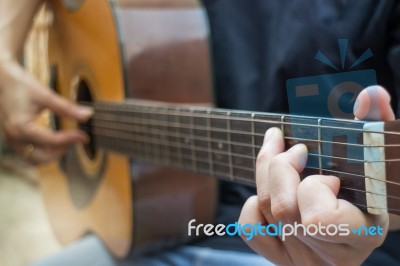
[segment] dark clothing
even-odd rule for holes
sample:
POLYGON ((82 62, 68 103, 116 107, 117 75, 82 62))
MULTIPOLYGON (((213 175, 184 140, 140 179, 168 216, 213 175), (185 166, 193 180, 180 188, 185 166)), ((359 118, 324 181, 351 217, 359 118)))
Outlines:
MULTIPOLYGON (((351 70, 375 69, 378 83, 388 89, 392 97, 393 108, 399 114, 398 106, 400 89, 399 83, 400 75, 400 4, 394 0, 381 1, 377 0, 362 1, 350 0, 280 0, 276 1, 270 0, 203 0, 209 20, 212 40, 211 41, 217 105, 224 108, 276 112, 288 112, 289 108, 286 87, 286 80, 295 78, 334 73, 342 71, 338 45, 338 39, 348 39, 348 48, 344 66, 345 70, 370 47, 373 57, 356 66, 351 70), (340 67, 336 70, 313 58, 319 50, 329 58, 333 64, 340 67)), ((221 181, 220 192, 221 208, 217 223, 228 223, 236 221, 245 200, 256 193, 254 189, 221 181)), ((243 242, 227 238, 216 237, 206 239, 200 244, 222 249, 249 250, 243 242)), ((387 252, 386 259, 380 258, 385 264, 399 262, 400 253, 393 252, 388 247, 396 247, 396 243, 400 243, 400 234, 391 232, 382 250, 387 252)), ((371 256, 371 262, 378 256, 371 256)))

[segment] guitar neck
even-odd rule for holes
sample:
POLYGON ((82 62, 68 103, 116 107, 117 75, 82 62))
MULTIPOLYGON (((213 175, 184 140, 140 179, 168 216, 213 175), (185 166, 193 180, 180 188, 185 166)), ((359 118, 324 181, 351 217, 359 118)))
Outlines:
POLYGON ((254 173, 256 157, 262 145, 265 132, 269 127, 279 127, 282 131, 288 148, 300 142, 306 144, 309 150, 309 161, 307 169, 319 172, 334 165, 334 161, 351 161, 355 163, 363 161, 363 153, 362 140, 364 122, 325 119, 310 117, 291 116, 280 114, 238 111, 219 109, 152 104, 138 102, 129 104, 103 103, 95 103, 96 114, 93 119, 92 124, 96 138, 97 145, 147 161, 165 164, 224 179, 254 185, 254 173), (348 159, 347 149, 351 150, 351 155, 355 158, 348 159), (347 140, 352 143, 349 146, 347 140))
MULTIPOLYGON (((399 212, 400 198, 394 196, 400 194, 398 181, 387 182, 386 177, 385 148, 383 122, 367 123, 363 121, 343 120, 256 112, 252 112, 188 106, 133 101, 128 103, 112 103, 98 102, 94 104, 96 113, 90 124, 96 145, 108 150, 123 153, 135 159, 176 167, 194 172, 248 185, 255 186, 255 166, 257 155, 262 145, 265 133, 268 128, 277 127, 283 131, 286 149, 298 143, 304 143, 308 149, 308 161, 302 176, 313 174, 335 175, 341 179, 341 188, 338 196, 347 200, 370 213, 399 212), (387 195, 387 185, 389 189, 393 195, 387 195), (380 159, 375 155, 380 154, 380 159)), ((394 172, 392 164, 390 171, 394 172)))

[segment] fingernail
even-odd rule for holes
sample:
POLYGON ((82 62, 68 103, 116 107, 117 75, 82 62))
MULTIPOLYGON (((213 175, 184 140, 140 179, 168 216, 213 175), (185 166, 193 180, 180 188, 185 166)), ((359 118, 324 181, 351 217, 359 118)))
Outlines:
POLYGON ((88 118, 92 116, 94 113, 94 112, 93 108, 84 106, 80 106, 78 110, 80 116, 85 117, 83 118, 88 118))
POLYGON ((360 102, 359 99, 357 99, 354 105, 353 109, 353 113, 354 113, 358 110, 360 102))
POLYGON ((293 153, 296 155, 297 163, 298 168, 302 168, 301 169, 305 168, 307 162, 308 154, 308 150, 305 144, 297 144, 289 149, 288 151, 289 153, 293 153))
POLYGON ((270 128, 266 131, 266 133, 264 139, 264 143, 265 143, 271 140, 275 140, 274 139, 282 136, 281 132, 278 128, 274 127, 270 128))

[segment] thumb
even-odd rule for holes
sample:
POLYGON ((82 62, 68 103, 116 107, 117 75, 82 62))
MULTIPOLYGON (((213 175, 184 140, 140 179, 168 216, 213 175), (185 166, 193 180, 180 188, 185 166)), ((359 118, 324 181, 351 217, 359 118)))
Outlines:
POLYGON ((356 119, 363 120, 388 121, 394 120, 395 116, 393 111, 390 105, 390 100, 391 98, 387 91, 381 86, 376 85, 368 87, 361 92, 358 96, 356 102, 354 106, 354 114, 356 119))

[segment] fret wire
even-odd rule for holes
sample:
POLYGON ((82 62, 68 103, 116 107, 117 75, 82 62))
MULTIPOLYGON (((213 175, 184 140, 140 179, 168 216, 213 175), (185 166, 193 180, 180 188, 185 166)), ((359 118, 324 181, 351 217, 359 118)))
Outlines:
MULTIPOLYGON (((150 135, 148 134, 144 134, 145 138, 145 142, 146 141, 151 143, 148 156, 150 156, 151 159, 151 154, 154 154, 155 157, 153 157, 157 160, 160 159, 156 157, 157 155, 157 153, 154 153, 154 149, 155 143, 151 142, 153 141, 147 141, 151 139, 150 135)), ((151 123, 150 121, 147 125, 151 125, 151 123)), ((146 112, 145 112, 143 113, 146 114, 150 114, 146 112)), ((148 121, 151 119, 146 119, 148 121)), ((144 116, 143 119, 145 119, 144 117, 146 116, 144 116)), ((153 114, 153 113, 149 113, 151 114, 153 114)), ((146 127, 146 123, 145 126, 146 127)))
MULTIPOLYGON (((170 153, 171 155, 170 148, 171 150, 171 145, 168 145, 166 149, 166 153, 167 161, 170 157, 170 153)), ((162 135, 163 138, 165 138, 165 140, 169 142, 169 138, 168 140, 169 135, 162 135)), ((168 115, 165 111, 164 111, 162 111, 162 114, 165 115, 166 119, 168 115)))
MULTIPOLYGON (((322 128, 318 127, 318 141, 319 139, 318 146, 318 152, 319 156, 318 159, 319 163, 320 173, 322 176, 322 156, 321 158, 322 153, 322 149, 320 139, 321 141, 321 129, 322 128)), ((321 125, 321 119, 318 119, 318 125, 321 125)))
MULTIPOLYGON (((378 193, 373 193, 369 191, 356 189, 347 187, 341 187, 341 188, 353 190, 372 194, 384 196, 390 198, 392 198, 396 200, 400 200, 400 197, 399 197, 392 195, 386 195, 378 193)), ((353 175, 362 178, 367 178, 374 179, 369 177, 348 173, 326 169, 322 169, 324 170, 322 171, 335 172, 343 174, 353 175)), ((255 182, 252 175, 249 179, 249 177, 242 176, 238 178, 240 178, 245 179, 255 184, 255 182)), ((166 164, 172 164, 168 161, 166 161, 159 157, 160 158, 154 158, 157 160, 166 164)), ((252 172, 254 173, 254 169, 250 168, 245 168, 242 167, 237 169, 242 169, 242 168, 247 171, 252 172)), ((231 175, 226 175, 225 177, 229 178, 231 180, 237 180, 238 176, 233 176, 237 178, 231 178, 231 175)), ((208 168, 202 168, 201 170, 205 173, 209 174, 209 172, 208 168)), ((216 162, 219 164, 223 166, 228 166, 228 164, 224 164, 223 162, 216 162)), ((389 182, 381 180, 375 179, 375 180, 387 183, 391 183, 393 182, 389 182)), ((319 168, 308 167, 306 168, 319 170, 319 168)), ((121 144, 125 146, 121 149, 129 148, 130 147, 126 147, 125 144, 121 144)), ((223 174, 222 173, 222 172, 218 172, 217 175, 223 174)), ((400 183, 394 183, 396 185, 400 185, 400 183)), ((206 159, 202 160, 202 161, 206 162, 207 160, 206 159)), ((189 168, 188 170, 193 170, 193 168, 189 168)), ((197 169, 196 171, 200 170, 201 169, 197 169)))
POLYGON ((231 143, 231 134, 230 130, 231 128, 230 123, 230 119, 231 113, 229 112, 227 112, 227 134, 228 148, 228 152, 229 166, 230 176, 234 177, 233 176, 232 160, 231 143))
POLYGON ((208 117, 207 120, 207 136, 208 140, 207 142, 208 146, 209 162, 210 171, 211 175, 214 175, 213 157, 212 150, 211 133, 211 129, 210 131, 211 125, 211 110, 207 110, 208 117))
MULTIPOLYGON (((162 160, 161 153, 159 149, 159 146, 161 145, 152 145, 153 147, 153 149, 155 156, 159 156, 159 159, 162 160)), ((156 134, 154 129, 154 125, 151 121, 150 124, 149 123, 151 129, 150 132, 152 134, 156 134)), ((157 109, 157 115, 159 115, 159 111, 157 109)), ((154 114, 150 114, 150 118, 151 118, 154 114)), ((151 119, 153 121, 156 119, 151 119)), ((161 135, 160 136, 161 138, 161 135)))
MULTIPOLYGON (((149 153, 152 148, 152 144, 150 142, 149 144, 149 148, 144 150, 145 154, 146 159, 147 158, 147 154, 149 154, 149 153)), ((142 122, 140 123, 144 125, 147 124, 143 121, 142 120, 144 115, 143 113, 138 115, 139 119, 139 121, 142 122)), ((129 126, 132 126, 132 128, 134 124, 133 123, 129 126)), ((147 137, 145 136, 144 136, 145 138, 147 137)), ((132 120, 134 120, 133 118, 132 120)))
MULTIPOLYGON (((314 154, 315 153, 309 153, 309 155, 325 158, 341 160, 345 160, 350 161, 362 163, 374 163, 383 162, 383 160, 379 161, 368 161, 360 159, 352 158, 339 157, 335 156, 314 154)), ((251 145, 243 143, 232 142, 221 140, 211 140, 211 142, 220 143, 224 143, 228 145, 228 146, 233 144, 234 145, 245 146, 247 147, 251 145)), ((147 133, 147 131, 141 131, 137 129, 134 131, 128 132, 124 130, 119 131, 118 134, 128 133, 132 133, 139 132, 147 133)), ((174 134, 169 131, 162 131, 157 133, 159 134, 157 135, 167 135, 174 134)), ((197 140, 201 140, 208 141, 206 138, 195 136, 197 137, 193 137, 193 139, 197 140)), ((400 159, 390 159, 388 160, 384 160, 387 161, 400 161, 400 159)), ((252 148, 261 148, 261 146, 257 145, 256 146, 252 148)), ((107 129, 114 130, 115 128, 110 127, 107 129)), ((182 138, 184 138, 181 136, 177 136, 182 138)))
POLYGON ((256 165, 256 150, 255 152, 256 147, 254 146, 256 146, 255 141, 255 137, 254 132, 255 134, 254 118, 255 114, 253 112, 251 115, 252 120, 251 121, 252 140, 252 149, 253 161, 252 159, 253 163, 253 169, 255 169, 256 165))
MULTIPOLYGON (((391 145, 369 145, 350 143, 341 142, 327 141, 320 141, 311 139, 299 138, 285 136, 284 139, 289 140, 308 142, 320 142, 330 144, 345 145, 349 146, 362 147, 386 147, 391 145)), ((121 121, 99 119, 95 117, 91 120, 96 121, 105 121, 113 123, 126 123, 126 122, 119 120, 121 121)), ((230 132, 235 134, 252 135, 247 132, 243 131, 234 130, 230 132)), ((212 131, 225 133, 226 131, 222 129, 216 128, 211 128, 212 131)), ((207 128, 206 127, 198 126, 194 126, 194 129, 199 130, 207 130, 207 128)), ((264 133, 255 133, 255 136, 259 136, 264 137, 264 133)), ((162 126, 166 126, 169 124, 165 122, 160 125, 162 126)), ((172 126, 178 127, 181 125, 174 125, 172 126)), ((141 124, 146 125, 146 122, 141 124)), ((292 124, 295 125, 297 124, 292 124)), ((246 145, 248 144, 243 144, 246 145)))
POLYGON ((282 136, 285 136, 285 126, 284 128, 285 124, 284 126, 285 120, 285 115, 282 115, 281 118, 281 126, 282 136))
MULTIPOLYGON (((196 158, 196 151, 194 147, 195 143, 194 129, 193 116, 190 116, 190 141, 192 149, 192 162, 194 171, 196 171, 197 167, 196 158)), ((190 109, 190 112, 193 113, 193 109, 190 109)))
MULTIPOLYGON (((155 148, 154 147, 156 146, 155 143, 151 143, 153 144, 149 147, 151 148, 150 152, 152 151, 155 156, 157 156, 157 152, 155 152, 155 148)), ((151 139, 150 134, 144 134, 145 137, 146 135, 146 139, 151 139)), ((149 113, 145 112, 145 114, 155 115, 153 114, 155 113, 149 113)), ((145 126, 151 126, 154 124, 145 124, 145 126)), ((147 132, 149 132, 148 129, 147 132)), ((156 158, 157 160, 157 157, 156 158)))
MULTIPOLYGON (((178 155, 179 161, 182 166, 184 165, 182 157, 182 147, 180 142, 177 142, 178 150, 178 155)), ((175 120, 176 120, 178 124, 181 124, 181 121, 180 116, 175 116, 175 120)), ((175 111, 177 115, 178 113, 179 115, 180 109, 178 106, 175 111)), ((179 127, 178 126, 177 132, 179 131, 179 127)))

